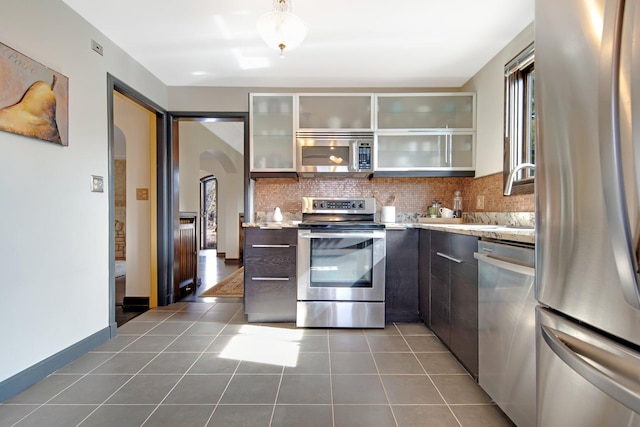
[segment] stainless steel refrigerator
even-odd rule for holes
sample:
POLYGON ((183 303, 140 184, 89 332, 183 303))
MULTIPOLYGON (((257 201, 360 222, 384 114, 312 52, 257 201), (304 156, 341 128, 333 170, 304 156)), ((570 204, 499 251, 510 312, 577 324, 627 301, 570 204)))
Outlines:
POLYGON ((640 298, 638 265, 640 220, 639 212, 640 168, 640 0, 535 0, 535 99, 538 135, 536 182, 536 297, 540 304, 536 310, 537 394, 537 425, 546 427, 561 426, 640 426, 640 298))

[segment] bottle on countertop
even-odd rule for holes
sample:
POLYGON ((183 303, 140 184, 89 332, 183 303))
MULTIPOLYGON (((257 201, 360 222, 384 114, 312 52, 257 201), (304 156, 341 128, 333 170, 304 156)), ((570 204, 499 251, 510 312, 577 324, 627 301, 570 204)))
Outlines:
POLYGON ((454 195, 453 204, 454 218, 462 218, 462 200, 461 191, 455 191, 454 195))

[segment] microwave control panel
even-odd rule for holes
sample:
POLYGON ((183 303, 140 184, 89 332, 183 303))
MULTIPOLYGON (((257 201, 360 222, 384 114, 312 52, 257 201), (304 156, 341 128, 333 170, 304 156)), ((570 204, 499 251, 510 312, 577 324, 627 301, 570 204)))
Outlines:
POLYGON ((366 142, 359 142, 358 145, 358 170, 372 170, 372 147, 370 143, 366 142))

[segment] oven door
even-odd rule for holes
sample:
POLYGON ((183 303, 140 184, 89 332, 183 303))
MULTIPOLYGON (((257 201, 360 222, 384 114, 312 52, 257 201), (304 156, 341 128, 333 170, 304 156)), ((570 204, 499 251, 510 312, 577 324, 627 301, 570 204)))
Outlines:
POLYGON ((384 288, 386 244, 385 240, 386 234, 384 230, 317 231, 307 230, 298 230, 298 255, 297 266, 298 300, 303 301, 384 301, 384 288))

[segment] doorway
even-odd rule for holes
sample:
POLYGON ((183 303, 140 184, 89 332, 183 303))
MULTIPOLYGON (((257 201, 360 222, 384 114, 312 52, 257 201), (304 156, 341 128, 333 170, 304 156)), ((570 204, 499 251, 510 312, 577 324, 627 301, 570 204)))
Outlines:
POLYGON ((108 73, 108 122, 109 138, 108 145, 109 169, 108 174, 109 210, 109 324, 112 337, 117 335, 119 320, 116 316, 117 303, 130 307, 132 312, 145 310, 164 302, 167 269, 158 269, 158 260, 166 254, 166 237, 157 231, 165 227, 166 213, 162 208, 164 186, 158 191, 158 183, 164 183, 166 155, 161 148, 166 140, 166 111, 108 73), (127 121, 132 110, 136 119, 127 121), (118 186, 124 186, 116 191, 116 180, 118 186), (118 176, 124 171, 126 177, 118 176), (121 141, 126 149, 120 147, 121 141), (130 165, 126 167, 127 159, 130 165), (124 291, 119 289, 124 285, 124 291))
MULTIPOLYGON (((240 225, 237 220, 244 210, 245 186, 245 159, 244 152, 248 136, 248 113, 186 113, 170 113, 171 133, 169 138, 174 155, 172 174, 179 188, 174 193, 174 215, 197 214, 199 248, 198 252, 197 285, 194 293, 181 292, 181 283, 175 278, 184 276, 181 271, 186 267, 177 262, 174 268, 174 293, 179 296, 179 301, 198 301, 197 295, 240 267, 240 225)), ((181 249, 175 246, 174 253, 181 253, 181 249)))
POLYGON ((201 249, 217 249, 217 179, 212 175, 201 178, 200 188, 201 198, 201 231, 200 233, 201 249))

